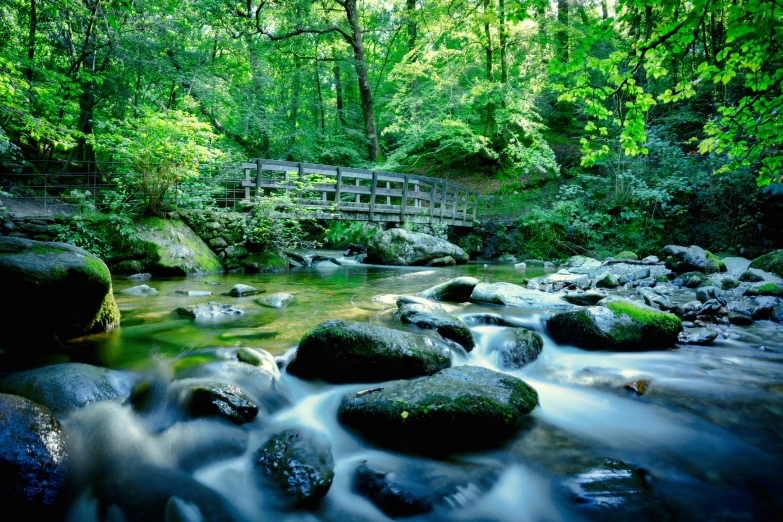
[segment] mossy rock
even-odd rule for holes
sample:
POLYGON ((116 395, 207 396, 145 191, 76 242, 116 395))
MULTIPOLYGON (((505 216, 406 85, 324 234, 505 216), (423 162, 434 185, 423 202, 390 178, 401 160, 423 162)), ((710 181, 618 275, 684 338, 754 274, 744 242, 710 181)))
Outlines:
POLYGON ((749 296, 764 296, 783 297, 783 286, 775 283, 765 283, 749 287, 745 292, 744 295, 749 296))
POLYGON ((564 344, 571 344, 589 350, 633 351, 670 348, 677 341, 678 335, 682 328, 682 321, 676 316, 633 301, 619 298, 605 298, 596 306, 577 311, 563 313, 555 316, 548 321, 547 328, 555 341, 564 344))
POLYGON ((516 377, 475 366, 462 366, 443 370, 432 376, 412 381, 396 381, 386 384, 380 389, 347 394, 343 399, 338 411, 338 418, 341 423, 365 436, 387 445, 442 451, 474 449, 491 446, 511 435, 519 428, 521 419, 538 405, 538 394, 534 389, 516 377))
POLYGON ((740 282, 736 279, 732 277, 724 277, 720 283, 722 290, 730 290, 735 288, 739 286, 740 282))
POLYGON ((377 382, 400 378, 408 378, 432 374, 450 365, 450 353, 425 336, 365 323, 336 320, 330 320, 320 324, 302 337, 294 360, 286 367, 289 373, 305 379, 320 379, 337 383, 360 382, 377 382))
POLYGON ((224 269, 216 255, 209 249, 208 245, 183 222, 179 220, 170 220, 154 217, 146 217, 139 222, 138 227, 139 232, 147 244, 148 254, 148 260, 145 267, 148 272, 158 275, 173 276, 186 276, 204 274, 222 273, 224 269))
POLYGON ((622 251, 615 256, 615 259, 623 259, 638 260, 638 256, 635 252, 629 251, 622 251))
POLYGON ((683 287, 691 288, 693 289, 697 288, 703 284, 708 281, 708 277, 704 273, 700 272, 687 272, 680 275, 674 280, 674 284, 683 287))
POLYGON ((721 259, 710 252, 705 250, 705 252, 707 259, 705 266, 705 272, 709 274, 716 273, 726 272, 727 268, 726 264, 721 259))
POLYGON ((764 271, 773 273, 783 278, 783 249, 776 250, 753 260, 750 265, 750 268, 754 268, 764 270, 764 271))
POLYGON ((543 340, 541 336, 534 332, 523 328, 507 328, 499 334, 493 337, 489 347, 489 352, 498 354, 503 368, 516 369, 521 368, 536 360, 542 351, 543 345, 543 340))
POLYGON ((738 279, 742 282, 754 283, 763 281, 764 279, 762 276, 749 270, 747 270, 741 273, 738 279))
POLYGON ((459 247, 445 240, 426 234, 408 231, 401 228, 395 228, 377 234, 368 241, 367 250, 368 257, 366 262, 378 264, 403 266, 412 265, 426 265, 431 261, 448 256, 452 257, 458 265, 469 261, 469 255, 459 247))
POLYGON ((434 330, 444 338, 451 340, 459 344, 467 351, 471 351, 475 346, 475 341, 469 328, 458 318, 450 314, 438 304, 429 302, 419 303, 403 303, 399 308, 397 314, 403 323, 412 324, 422 328, 434 330))
MULTIPOLYGON (((2 237, 0 241, 0 269, 8 296, 13 296, 14 304, 6 309, 0 322, 6 332, 24 332, 27 337, 25 344, 26 356, 58 345, 65 340, 90 332, 104 330, 119 324, 120 315, 112 293, 111 274, 102 260, 84 250, 64 243, 40 242, 18 238, 2 237)), ((8 345, 5 353, 12 354, 14 349, 8 345)))
POLYGON ((256 252, 250 254, 238 263, 244 268, 247 273, 260 273, 284 271, 288 268, 289 264, 286 256, 280 253, 270 252, 256 252))

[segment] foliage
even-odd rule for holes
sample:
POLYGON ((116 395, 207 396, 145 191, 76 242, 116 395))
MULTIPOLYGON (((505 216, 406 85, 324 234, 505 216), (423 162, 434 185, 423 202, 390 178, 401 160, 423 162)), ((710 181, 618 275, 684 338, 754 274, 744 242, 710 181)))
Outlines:
POLYGON ((61 224, 50 225, 56 234, 55 241, 68 243, 87 250, 105 261, 138 253, 143 250, 142 239, 131 217, 124 214, 79 214, 61 224))
POLYGON ((373 237, 378 231, 378 227, 370 226, 363 222, 332 221, 325 229, 321 240, 325 246, 332 248, 345 248, 351 244, 357 244, 366 245, 369 239, 373 237))
POLYGON ((303 248, 314 248, 318 246, 318 242, 310 239, 303 223, 308 220, 313 226, 319 227, 313 218, 307 218, 307 211, 296 205, 289 193, 285 192, 280 195, 264 195, 257 197, 245 220, 245 227, 244 240, 260 251, 281 254, 285 251, 303 248))

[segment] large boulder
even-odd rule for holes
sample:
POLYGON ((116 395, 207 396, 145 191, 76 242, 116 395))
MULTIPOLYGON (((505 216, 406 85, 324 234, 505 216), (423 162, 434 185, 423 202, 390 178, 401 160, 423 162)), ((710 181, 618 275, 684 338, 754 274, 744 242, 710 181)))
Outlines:
POLYGON ((112 401, 122 403, 129 398, 133 384, 131 379, 124 373, 100 367, 79 363, 65 363, 11 374, 0 379, 0 392, 21 396, 46 406, 54 413, 61 414, 99 401, 112 401))
POLYGON ((498 354, 503 368, 516 369, 523 367, 537 359, 543 348, 543 339, 536 333, 523 328, 507 328, 492 338, 489 344, 489 352, 498 354))
POLYGON ((427 289, 416 294, 427 299, 448 301, 455 302, 465 302, 469 301, 474 288, 480 283, 478 278, 464 276, 455 278, 427 289))
POLYGON ((320 324, 306 334, 301 340, 294 359, 287 367, 289 373, 305 379, 321 379, 336 383, 359 382, 375 382, 429 375, 451 365, 450 353, 425 336, 365 323, 336 320, 330 320, 320 324))
POLYGON ((783 278, 783 249, 780 250, 776 250, 753 260, 750 264, 750 268, 760 269, 764 271, 774 273, 783 278))
POLYGON ((219 259, 199 237, 183 222, 179 220, 169 220, 153 217, 148 217, 141 220, 138 226, 139 233, 146 242, 150 243, 147 250, 151 257, 146 268, 150 272, 157 275, 176 276, 184 276, 215 273, 220 273, 224 271, 219 259))
POLYGON ((694 245, 687 247, 675 245, 666 245, 663 250, 665 256, 666 266, 670 269, 678 273, 683 273, 693 271, 705 272, 707 262, 707 254, 702 248, 694 245))
POLYGON ((528 289, 509 283, 501 282, 497 283, 478 283, 471 294, 471 301, 524 308, 549 308, 560 309, 571 308, 572 305, 557 295, 528 289))
POLYGON ((318 433, 300 429, 283 431, 272 436, 270 440, 258 450, 254 463, 256 472, 262 483, 270 486, 283 495, 281 504, 290 504, 296 506, 310 506, 325 496, 331 486, 334 476, 334 462, 331 452, 331 445, 325 437, 318 433))
POLYGON ((403 323, 412 324, 422 328, 431 329, 437 332, 444 338, 451 340, 459 344, 468 351, 472 350, 475 346, 475 341, 469 328, 458 318, 450 314, 441 306, 435 303, 428 302, 426 303, 405 303, 400 305, 397 314, 403 323))
POLYGON ((683 330, 681 320, 676 316, 631 300, 616 298, 606 298, 597 306, 588 307, 581 310, 562 313, 551 318, 546 326, 555 341, 564 344, 572 344, 582 348, 593 350, 614 350, 627 351, 668 348, 677 342, 679 333, 683 330))
POLYGON ((602 263, 594 258, 578 255, 569 258, 562 266, 563 268, 567 268, 570 273, 580 273, 584 274, 593 272, 601 267, 602 263))
POLYGON ((461 366, 443 370, 432 376, 412 381, 396 381, 386 384, 380 389, 347 394, 343 399, 338 411, 338 421, 364 435, 387 444, 435 450, 461 450, 490 446, 501 441, 516 431, 523 416, 532 411, 538 404, 538 392, 516 377, 475 366, 461 366))
POLYGON ((404 266, 411 265, 426 265, 433 260, 447 256, 452 257, 458 264, 465 263, 469 260, 468 254, 459 247, 447 241, 424 233, 410 232, 401 228, 394 228, 377 234, 368 241, 368 256, 364 262, 369 263, 404 266))
POLYGON ((111 276, 107 267, 100 259, 84 250, 64 243, 42 242, 10 237, 0 237, 0 271, 6 294, 13 297, 13 305, 5 308, 0 320, 0 325, 5 332, 23 332, 25 339, 24 345, 27 353, 22 354, 8 342, 4 343, 7 355, 20 356, 56 345, 65 340, 88 332, 107 329, 119 324, 120 316, 112 291, 111 276))
POLYGON ((23 514, 28 517, 54 509, 67 491, 69 479, 65 449, 65 440, 59 423, 46 408, 24 398, 0 393, 0 497, 6 517, 15 518, 12 513, 23 514))
POLYGON ((591 284, 591 280, 587 275, 570 273, 565 270, 561 270, 554 274, 551 274, 541 278, 539 282, 544 285, 549 284, 559 284, 563 287, 574 287, 584 289, 590 288, 591 284))

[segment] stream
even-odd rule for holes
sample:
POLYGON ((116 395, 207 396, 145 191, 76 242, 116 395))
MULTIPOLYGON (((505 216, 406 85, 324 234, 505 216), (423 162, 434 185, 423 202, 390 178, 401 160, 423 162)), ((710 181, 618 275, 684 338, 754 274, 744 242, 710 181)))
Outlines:
POLYGON ((213 418, 188 420, 167 408, 153 383, 169 383, 180 371, 233 356, 238 346, 266 349, 283 364, 291 358, 302 334, 329 318, 362 321, 438 336, 433 332, 402 325, 391 316, 396 295, 413 294, 457 276, 470 275, 489 282, 521 283, 522 278, 543 275, 543 269, 477 263, 447 268, 366 266, 342 258, 343 266, 326 263, 276 274, 238 274, 143 281, 160 292, 152 296, 130 296, 121 292, 141 282, 115 279, 114 292, 123 317, 119 329, 70 342, 71 359, 118 369, 153 384, 145 407, 102 403, 86 407, 65 419, 76 470, 74 499, 67 513, 67 521, 132 520, 127 511, 101 501, 100 491, 115 489, 113 498, 128 497, 123 506, 164 506, 161 512, 151 512, 147 520, 187 520, 382 521, 391 519, 353 486, 354 471, 363 462, 394 471, 400 482, 438 494, 432 511, 406 520, 556 521, 585 520, 774 520, 783 512, 783 325, 759 320, 748 327, 724 326, 716 342, 708 346, 678 345, 675 349, 632 353, 592 352, 554 343, 544 326, 552 311, 462 303, 444 303, 448 311, 467 322, 478 344, 470 353, 454 349, 452 364, 480 366, 518 376, 538 391, 540 403, 513 439, 485 451, 433 456, 387 450, 372 444, 337 422, 337 409, 344 394, 371 388, 373 384, 337 385, 299 379, 281 369, 279 383, 290 403, 261 413, 253 421, 238 427, 213 418), (315 508, 291 511, 279 507, 274 494, 258 486, 252 478, 252 457, 273 433, 296 426, 314 429, 330 440, 336 477, 327 495, 315 508), (495 313, 544 337, 544 348, 537 360, 517 371, 500 370, 498 357, 486 348, 505 327, 474 320, 478 314, 495 313), (176 307, 210 301, 233 304, 245 310, 245 315, 205 322, 176 315, 176 307), (255 304, 256 296, 236 298, 223 294, 239 282, 269 293, 288 292, 296 301, 280 311, 255 304), (642 396, 624 387, 634 381, 650 381, 642 396), (211 297, 189 297, 176 291, 211 290, 211 297), (202 498, 200 509, 183 498, 202 498), (174 501, 166 491, 186 491, 174 501))

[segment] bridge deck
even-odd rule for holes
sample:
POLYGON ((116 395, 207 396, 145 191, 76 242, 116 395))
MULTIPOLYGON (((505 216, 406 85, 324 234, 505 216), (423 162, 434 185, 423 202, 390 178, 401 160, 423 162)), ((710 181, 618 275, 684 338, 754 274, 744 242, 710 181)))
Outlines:
POLYGON ((297 207, 311 209, 308 218, 384 222, 440 223, 449 225, 472 226, 476 218, 479 197, 477 192, 441 179, 421 176, 315 164, 258 159, 242 165, 244 176, 241 185, 244 189, 244 200, 250 202, 252 197, 263 192, 274 194, 285 193, 292 195, 297 207))

